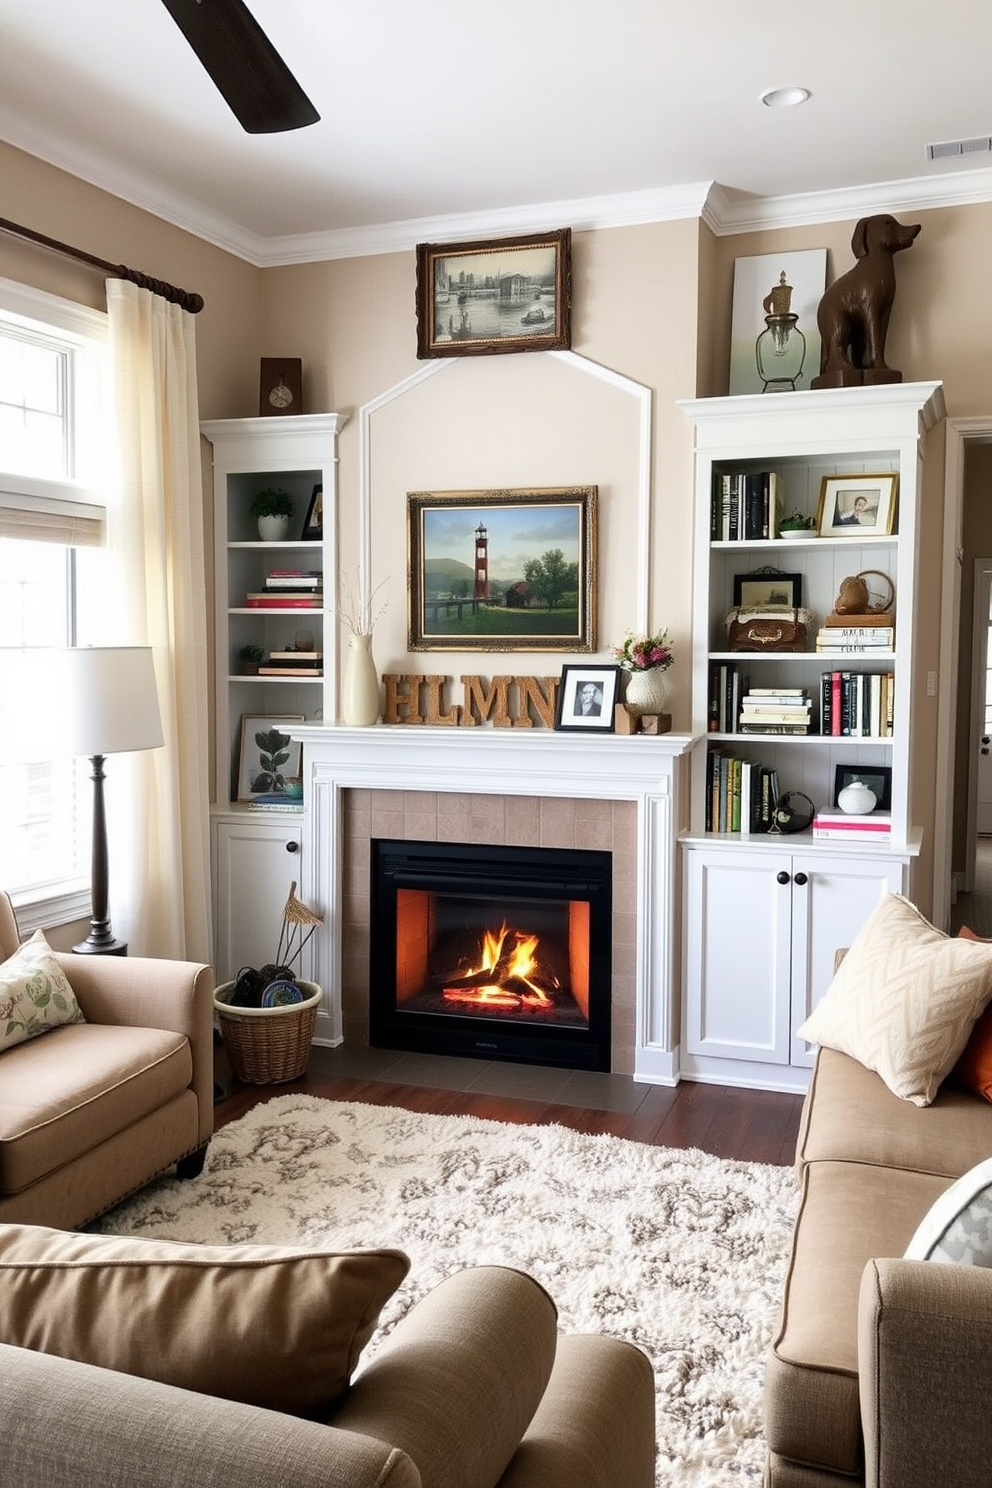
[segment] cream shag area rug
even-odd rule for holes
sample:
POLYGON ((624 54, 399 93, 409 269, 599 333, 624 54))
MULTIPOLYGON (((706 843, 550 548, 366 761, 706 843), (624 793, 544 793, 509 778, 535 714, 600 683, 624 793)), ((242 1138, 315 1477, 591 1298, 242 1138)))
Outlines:
POLYGON ((657 1379, 658 1486, 721 1488, 760 1481, 763 1459, 761 1401, 765 1356, 775 1324, 797 1196, 792 1169, 724 1161, 695 1150, 666 1149, 552 1126, 520 1126, 467 1117, 422 1115, 391 1108, 284 1094, 268 1101, 214 1136, 203 1176, 192 1183, 164 1178, 110 1213, 95 1227, 105 1232, 214 1243, 256 1242, 346 1247, 399 1246, 412 1257, 409 1278, 381 1315, 385 1330, 443 1277, 466 1266, 489 1262, 517 1267, 534 1275, 553 1296, 563 1332, 602 1332, 635 1342, 651 1356, 657 1379))

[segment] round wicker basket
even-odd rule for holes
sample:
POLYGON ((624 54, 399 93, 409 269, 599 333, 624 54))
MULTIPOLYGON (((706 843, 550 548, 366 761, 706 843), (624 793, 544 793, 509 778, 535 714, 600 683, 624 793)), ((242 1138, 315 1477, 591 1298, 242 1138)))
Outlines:
POLYGON ((283 1083, 301 1077, 306 1071, 317 1010, 323 991, 316 983, 300 980, 297 984, 306 995, 304 1002, 266 1009, 231 1006, 229 1002, 237 984, 233 981, 222 983, 214 991, 214 1002, 226 1051, 235 1077, 246 1084, 283 1083))

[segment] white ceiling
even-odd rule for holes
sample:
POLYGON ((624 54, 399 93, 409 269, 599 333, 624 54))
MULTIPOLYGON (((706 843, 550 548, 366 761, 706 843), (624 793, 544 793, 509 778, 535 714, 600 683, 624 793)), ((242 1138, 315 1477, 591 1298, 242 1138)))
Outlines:
POLYGON ((250 8, 323 117, 316 126, 278 136, 243 134, 160 0, 0 0, 0 137, 261 265, 405 247, 416 241, 704 215, 719 232, 958 201, 992 200, 992 153, 929 163, 926 145, 992 134, 992 5, 988 0, 947 0, 937 8, 918 0, 694 0, 494 0, 248 0, 250 8), (813 97, 798 110, 769 110, 757 101, 763 89, 789 84, 808 87, 813 97))

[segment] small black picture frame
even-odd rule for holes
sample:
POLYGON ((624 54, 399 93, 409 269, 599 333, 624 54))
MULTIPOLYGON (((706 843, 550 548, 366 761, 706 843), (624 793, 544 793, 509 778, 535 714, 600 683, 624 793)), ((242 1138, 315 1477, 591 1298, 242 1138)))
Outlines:
POLYGON ((318 541, 322 539, 323 535, 322 504, 323 500, 323 485, 319 483, 314 485, 308 506, 301 536, 301 540, 308 541, 318 541))
POLYGON ((556 699, 555 729, 605 733, 614 731, 614 710, 620 694, 621 667, 609 665, 566 665, 562 667, 556 699))
POLYGON ((891 811, 892 785, 892 769, 887 766, 862 766, 838 764, 835 769, 833 800, 834 809, 839 809, 838 800, 841 791, 852 782, 858 781, 872 791, 876 797, 876 811, 891 811))
POLYGON ((733 605, 750 609, 784 605, 799 609, 802 604, 802 573, 787 573, 774 570, 758 570, 744 574, 735 574, 733 581, 733 605))

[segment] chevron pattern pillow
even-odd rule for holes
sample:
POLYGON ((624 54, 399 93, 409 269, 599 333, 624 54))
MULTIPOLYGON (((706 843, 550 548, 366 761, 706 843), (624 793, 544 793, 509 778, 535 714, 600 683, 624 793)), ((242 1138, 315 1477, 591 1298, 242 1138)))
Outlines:
POLYGON ((992 945, 949 937, 934 927, 901 895, 890 894, 880 901, 852 943, 824 996, 798 1031, 800 1038, 844 1052, 878 1074, 894 1094, 919 1106, 929 1105, 966 1045, 975 1022, 992 998, 992 945))

